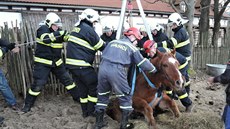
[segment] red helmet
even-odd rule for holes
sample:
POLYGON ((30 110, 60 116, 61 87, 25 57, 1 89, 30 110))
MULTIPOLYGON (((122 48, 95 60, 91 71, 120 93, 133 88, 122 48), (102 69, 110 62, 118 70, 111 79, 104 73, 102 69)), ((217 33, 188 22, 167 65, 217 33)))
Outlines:
POLYGON ((129 28, 124 34, 126 36, 134 35, 136 39, 141 40, 141 36, 142 37, 139 30, 137 28, 133 27, 129 28))
POLYGON ((156 48, 155 47, 154 44, 156 43, 151 40, 148 40, 144 42, 143 47, 144 48, 146 53, 149 53, 152 47, 156 48))

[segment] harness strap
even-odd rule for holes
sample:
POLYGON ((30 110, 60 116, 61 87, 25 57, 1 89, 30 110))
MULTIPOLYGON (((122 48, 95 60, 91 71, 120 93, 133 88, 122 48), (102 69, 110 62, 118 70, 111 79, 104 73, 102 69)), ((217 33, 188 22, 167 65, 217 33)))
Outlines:
POLYGON ((156 105, 154 106, 158 106, 162 99, 163 98, 162 93, 158 96, 158 91, 155 95, 154 99, 148 104, 150 105, 148 106, 153 107, 153 105, 157 99, 157 98, 161 98, 160 99, 156 105))
POLYGON ((154 84, 152 83, 144 72, 141 68, 138 69, 141 71, 144 76, 144 77, 147 82, 152 88, 156 88, 154 84))
POLYGON ((130 95, 133 95, 134 93, 135 88, 136 76, 136 65, 135 67, 132 81, 132 86, 130 95))

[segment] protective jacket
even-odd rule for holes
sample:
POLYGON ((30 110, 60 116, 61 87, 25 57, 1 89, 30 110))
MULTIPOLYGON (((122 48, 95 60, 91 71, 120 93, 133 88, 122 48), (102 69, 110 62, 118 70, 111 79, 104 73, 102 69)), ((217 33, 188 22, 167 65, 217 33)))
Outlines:
POLYGON ((111 36, 107 36, 106 33, 103 33, 103 35, 101 35, 101 39, 107 44, 113 40, 117 39, 116 38, 116 31, 112 31, 112 35, 111 36))
POLYGON ((146 41, 150 38, 147 36, 145 37, 144 37, 140 40, 138 41, 137 48, 138 48, 140 52, 143 57, 147 57, 147 55, 144 50, 143 47, 143 45, 145 42, 146 41))
POLYGON ((162 33, 162 30, 157 31, 157 34, 155 35, 152 34, 153 38, 155 42, 160 42, 165 41, 169 39, 166 34, 162 33))
POLYGON ((94 61, 95 57, 95 53, 99 50, 103 50, 105 46, 104 42, 98 35, 95 31, 92 23, 86 20, 82 20, 72 31, 69 38, 67 48, 67 56, 66 61, 67 67, 73 76, 74 79, 78 86, 78 90, 80 99, 81 106, 83 114, 83 118, 93 114, 95 108, 94 107, 97 101, 97 74, 92 65, 94 61))
POLYGON ((183 25, 179 26, 177 28, 173 29, 174 35, 173 37, 169 39, 162 42, 158 42, 157 45, 159 47, 171 48, 171 49, 175 48, 177 52, 178 52, 184 56, 185 56, 187 60, 191 60, 191 52, 189 36, 187 32, 183 26, 183 25))
POLYGON ((226 93, 226 102, 229 106, 230 104, 230 61, 227 65, 227 67, 225 71, 221 75, 217 76, 214 78, 214 82, 219 82, 223 84, 228 84, 228 85, 225 91, 226 93))
POLYGON ((156 70, 145 57, 143 61, 143 58, 137 48, 131 44, 127 38, 124 39, 120 40, 116 40, 110 43, 103 52, 102 57, 103 60, 106 61, 117 64, 123 65, 123 66, 128 68, 133 63, 137 64, 144 70, 148 71, 152 71, 156 70), (118 53, 118 52, 123 54, 115 54, 113 53, 118 53))
POLYGON ((69 37, 66 35, 66 31, 53 31, 46 25, 42 25, 37 31, 37 44, 35 54, 34 61, 40 63, 47 65, 58 66, 62 64, 62 55, 63 43, 61 42, 67 41, 65 40, 69 37))
POLYGON ((103 50, 105 46, 104 42, 97 34, 94 30, 92 23, 87 22, 89 21, 84 20, 80 22, 80 24, 73 29, 68 40, 67 51, 67 57, 66 62, 67 66, 69 69, 73 69, 79 67, 87 67, 92 66, 93 62, 95 58, 95 54, 97 51, 98 50, 103 50))

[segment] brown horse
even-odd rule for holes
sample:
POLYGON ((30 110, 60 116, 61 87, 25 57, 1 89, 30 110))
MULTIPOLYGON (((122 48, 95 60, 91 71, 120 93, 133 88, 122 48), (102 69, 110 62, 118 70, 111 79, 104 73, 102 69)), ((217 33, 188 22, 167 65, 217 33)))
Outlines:
MULTIPOLYGON (((157 89, 161 87, 162 85, 167 86, 174 90, 181 90, 184 82, 184 80, 181 74, 178 69, 179 63, 174 56, 175 52, 175 50, 170 53, 161 53, 161 52, 157 50, 156 56, 150 60, 152 64, 154 64, 158 71, 155 75, 150 74, 146 73, 146 74, 149 79, 155 86, 156 87, 151 87, 144 77, 141 73, 137 76, 135 91, 133 97, 133 105, 134 111, 141 113, 145 116, 146 119, 149 124, 149 128, 153 129, 157 128, 155 120, 153 115, 153 111, 157 105, 161 108, 164 109, 169 109, 173 112, 175 117, 179 117, 180 112, 179 111, 177 106, 174 100, 167 96, 163 91, 161 97, 157 97, 158 95, 157 89)), ((117 121, 120 121, 121 116, 121 112, 118 105, 119 105, 117 100, 116 102, 116 100, 112 102, 112 106, 107 110, 107 114, 117 121)))
POLYGON ((166 109, 167 108, 171 110, 174 114, 175 117, 179 117, 180 112, 179 111, 177 106, 174 100, 167 96, 165 92, 162 93, 162 97, 158 97, 154 96, 157 94, 157 89, 163 85, 168 86, 172 89, 178 91, 176 90, 181 90, 184 82, 184 80, 181 74, 178 69, 179 63, 175 58, 174 56, 175 52, 175 50, 170 53, 162 53, 158 51, 156 57, 152 58, 151 61, 156 67, 158 71, 155 75, 146 74, 151 81, 155 86, 155 88, 149 86, 148 82, 146 80, 143 75, 139 74, 137 78, 136 85, 136 87, 133 98, 133 106, 134 110, 143 114, 148 122, 151 129, 157 129, 155 120, 153 116, 153 111, 157 105, 162 109, 166 109))

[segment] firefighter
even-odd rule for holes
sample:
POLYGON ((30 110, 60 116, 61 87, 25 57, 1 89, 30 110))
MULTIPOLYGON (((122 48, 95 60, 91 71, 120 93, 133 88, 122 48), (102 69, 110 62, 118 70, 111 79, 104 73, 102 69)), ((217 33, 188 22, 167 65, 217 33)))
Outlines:
MULTIPOLYGON (((209 77, 207 80, 208 82, 212 84, 213 83, 218 83, 218 82, 222 84, 228 84, 228 85, 225 90, 226 96, 226 104, 224 108, 224 111, 222 115, 222 120, 223 120, 225 125, 225 129, 230 129, 230 60, 227 64, 227 66, 224 72, 224 73, 221 74, 217 76, 213 77, 209 77)), ((216 86, 218 85, 213 85, 216 86)))
MULTIPOLYGON (((182 25, 188 22, 188 20, 184 20, 178 13, 173 13, 169 16, 168 21, 169 28, 170 26, 173 32, 174 32, 174 36, 170 38, 167 40, 161 42, 157 42, 157 47, 171 48, 171 49, 175 48, 177 52, 184 56, 190 63, 191 57, 191 49, 189 36, 186 30, 182 25)), ((186 82, 185 87, 188 94, 190 93, 190 85, 189 76, 186 70, 186 74, 185 76, 186 82)))
POLYGON ((141 53, 143 57, 147 57, 146 53, 144 52, 143 47, 144 42, 149 39, 145 26, 141 26, 139 30, 142 36, 141 40, 138 41, 137 47, 140 51, 140 53, 141 53))
POLYGON ((56 76, 65 87, 69 93, 70 93, 74 100, 77 99, 77 88, 75 84, 70 76, 68 72, 67 72, 62 60, 62 55, 63 41, 67 41, 68 35, 67 31, 65 30, 61 30, 62 26, 62 23, 60 18, 57 14, 50 12, 52 13, 47 14, 45 22, 45 25, 43 25, 38 28, 36 36, 37 36, 37 44, 34 59, 34 66, 33 77, 34 81, 26 96, 24 107, 22 108, 22 112, 28 112, 34 104, 35 101, 37 97, 40 93, 47 81, 50 73, 51 72, 56 75, 56 76))
MULTIPOLYGON (((193 106, 193 104, 191 100, 188 95, 188 94, 185 89, 179 92, 177 92, 175 93, 179 96, 178 97, 183 105, 184 106, 186 107, 186 112, 192 112, 193 106)), ((177 51, 175 56, 179 63, 180 63, 179 70, 184 77, 186 74, 186 72, 188 68, 188 62, 186 58, 182 55, 179 53, 177 51)), ((155 56, 156 50, 156 45, 153 41, 149 40, 148 40, 144 43, 143 48, 144 48, 146 53, 148 54, 150 58, 153 58, 155 56)), ((170 49, 161 47, 158 47, 157 49, 162 52, 170 52, 170 49)), ((172 99, 173 96, 173 91, 167 88, 166 88, 166 92, 168 96, 169 95, 172 99)))
POLYGON ((76 23, 74 28, 69 37, 67 47, 67 54, 66 63, 67 67, 73 76, 74 79, 77 83, 80 97, 80 101, 82 110, 82 115, 83 117, 94 116, 94 107, 97 101, 97 84, 98 80, 97 79, 97 74, 92 66, 95 58, 95 54, 98 50, 102 51, 104 49, 105 45, 104 41, 97 34, 94 29, 94 24, 99 21, 99 16, 98 12, 92 9, 85 9, 80 16, 80 20, 76 23))
POLYGON ((161 31, 163 31, 161 26, 160 25, 156 23, 156 24, 151 25, 151 31, 153 38, 155 42, 161 42, 167 40, 168 40, 168 36, 164 33, 161 31))
POLYGON ((116 35, 117 31, 113 29, 114 28, 110 25, 107 25, 103 27, 103 35, 102 33, 101 38, 105 43, 106 41, 106 45, 107 44, 113 40, 117 39, 116 38, 116 35))
POLYGON ((130 113, 133 110, 132 105, 132 95, 130 94, 131 90, 128 83, 127 78, 127 70, 131 64, 136 64, 144 70, 151 72, 154 74, 156 71, 155 67, 150 63, 150 61, 143 57, 135 46, 137 45, 137 41, 141 39, 141 36, 139 31, 137 28, 131 27, 123 34, 125 35, 122 39, 113 41, 108 44, 104 50, 102 54, 102 60, 100 64, 98 79, 98 100, 95 111, 96 111, 96 122, 95 129, 100 129, 106 125, 103 119, 104 113, 108 103, 109 103, 109 96, 111 91, 115 92, 115 93, 119 100, 120 104, 120 108, 122 111, 122 117, 120 127, 120 129, 130 128, 134 125, 128 123, 128 117, 130 113))

